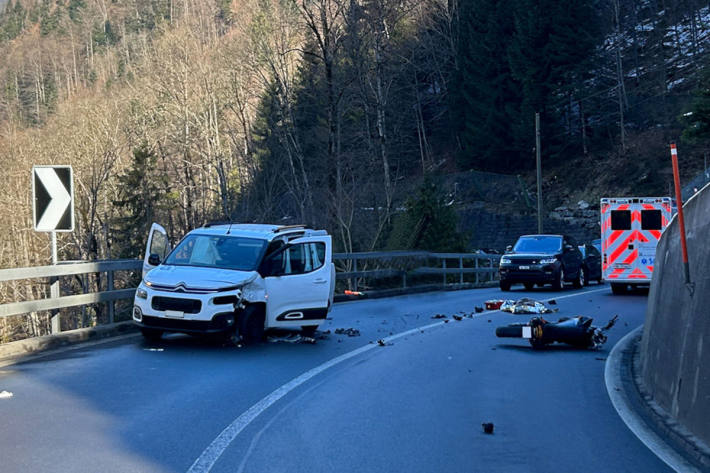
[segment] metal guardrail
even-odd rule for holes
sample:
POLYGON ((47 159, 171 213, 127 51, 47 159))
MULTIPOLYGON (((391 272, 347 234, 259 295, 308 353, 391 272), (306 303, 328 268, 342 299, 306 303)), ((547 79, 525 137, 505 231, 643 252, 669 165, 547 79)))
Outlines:
MULTIPOLYGON (((114 301, 133 298, 136 288, 114 289, 114 272, 141 270, 143 262, 140 260, 113 260, 107 261, 64 263, 56 265, 22 268, 0 269, 0 282, 33 279, 49 279, 49 284, 55 285, 51 293, 56 296, 43 299, 0 304, 0 318, 40 311, 53 311, 64 308, 100 303, 108 303, 109 324, 114 321, 114 301), (107 273, 107 290, 98 292, 61 296, 56 282, 58 277, 91 273, 107 273)), ((345 262, 345 267, 351 267, 352 271, 340 271, 336 273, 336 280, 349 280, 352 286, 357 288, 359 280, 369 279, 402 278, 402 287, 407 287, 407 276, 441 275, 443 285, 448 284, 448 275, 459 275, 458 282, 463 284, 465 274, 475 274, 475 282, 492 281, 497 274, 499 255, 467 253, 435 253, 420 251, 392 251, 384 252, 342 253, 333 255, 335 261, 345 262), (439 260, 441 267, 421 266, 407 269, 388 267, 394 259, 411 264, 415 260, 439 260), (447 261, 453 260, 459 264, 447 267, 447 261), (463 262, 472 260, 473 267, 466 267, 463 262), (358 271, 358 263, 364 268, 358 271)), ((53 333, 60 331, 58 321, 53 326, 53 333)))

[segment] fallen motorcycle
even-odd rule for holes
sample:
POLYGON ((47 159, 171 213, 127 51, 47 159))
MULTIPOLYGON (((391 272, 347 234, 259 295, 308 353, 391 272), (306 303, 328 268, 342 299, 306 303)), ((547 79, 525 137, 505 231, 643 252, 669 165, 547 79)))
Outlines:
POLYGON ((606 331, 612 328, 616 322, 618 316, 614 316, 604 327, 600 328, 592 326, 592 318, 584 316, 563 317, 556 322, 550 322, 541 317, 534 317, 526 324, 519 323, 498 327, 496 331, 496 336, 502 338, 527 338, 534 349, 544 348, 545 346, 556 342, 568 344, 579 348, 598 349, 607 341, 606 331))

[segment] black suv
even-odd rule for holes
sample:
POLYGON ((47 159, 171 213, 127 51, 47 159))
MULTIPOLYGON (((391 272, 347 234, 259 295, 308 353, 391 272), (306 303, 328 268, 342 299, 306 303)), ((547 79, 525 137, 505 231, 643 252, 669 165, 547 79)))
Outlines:
POLYGON ((536 283, 539 287, 549 283, 556 289, 561 290, 565 282, 572 282, 575 287, 581 287, 585 277, 583 266, 583 257, 574 239, 568 236, 560 235, 524 235, 519 238, 513 247, 509 247, 500 260, 500 287, 502 291, 509 291, 512 284, 523 283, 527 290, 531 290, 536 283))

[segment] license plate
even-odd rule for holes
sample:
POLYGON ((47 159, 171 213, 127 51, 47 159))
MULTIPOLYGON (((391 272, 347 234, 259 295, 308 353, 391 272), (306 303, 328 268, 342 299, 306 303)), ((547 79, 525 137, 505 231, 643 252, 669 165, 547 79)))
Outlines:
POLYGON ((524 270, 529 270, 530 268, 530 266, 526 265, 523 265, 519 266, 519 269, 524 270))
POLYGON ((184 312, 171 310, 165 310, 165 315, 166 317, 177 318, 184 318, 184 312))
POLYGON ((522 329, 522 338, 524 338, 528 339, 532 338, 532 334, 531 327, 529 326, 524 326, 522 329))

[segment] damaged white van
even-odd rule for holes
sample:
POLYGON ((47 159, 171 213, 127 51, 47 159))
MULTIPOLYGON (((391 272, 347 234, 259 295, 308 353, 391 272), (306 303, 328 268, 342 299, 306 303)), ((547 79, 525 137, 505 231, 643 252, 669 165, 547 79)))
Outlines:
POLYGON ((335 269, 332 260, 332 240, 326 231, 309 229, 303 226, 284 226, 261 224, 212 223, 191 231, 172 250, 164 227, 153 224, 147 241, 142 280, 136 291, 132 316, 144 336, 152 340, 158 339, 166 332, 221 334, 251 343, 261 339, 266 328, 299 329, 311 335, 324 320, 332 307, 335 282, 335 269))

